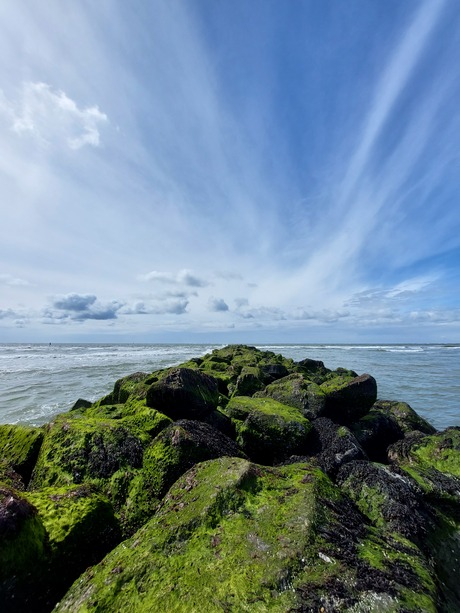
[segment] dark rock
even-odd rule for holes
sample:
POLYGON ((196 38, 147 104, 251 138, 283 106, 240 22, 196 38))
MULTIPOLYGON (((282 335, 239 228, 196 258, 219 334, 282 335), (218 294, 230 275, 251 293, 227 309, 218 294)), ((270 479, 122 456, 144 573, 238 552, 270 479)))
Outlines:
POLYGON ((409 433, 402 439, 389 446, 387 450, 387 455, 388 461, 399 464, 409 459, 412 447, 421 441, 426 435, 418 431, 414 431, 409 433))
POLYGON ((326 402, 324 411, 324 415, 341 424, 347 425, 356 421, 365 415, 370 409, 375 402, 377 397, 377 387, 376 380, 370 374, 364 374, 349 380, 345 379, 343 383, 340 382, 340 378, 328 380, 320 386, 326 397, 326 402))
POLYGON ((273 363, 275 364, 264 364, 261 366, 261 370, 264 382, 265 383, 270 383, 276 380, 283 378, 289 374, 287 367, 283 364, 273 363))
POLYGON ((362 512, 378 527, 387 527, 390 531, 394 531, 419 544, 426 535, 432 523, 429 511, 422 498, 422 492, 415 482, 401 471, 375 463, 360 461, 355 461, 341 467, 337 475, 337 482, 341 487, 356 503, 362 512))
POLYGON ((433 434, 437 431, 432 425, 416 413, 408 404, 404 402, 384 400, 377 400, 373 407, 373 409, 385 414, 391 419, 397 422, 398 425, 402 432, 406 434, 413 431, 418 431, 427 434, 433 434))
POLYGON ((221 432, 225 435, 232 439, 235 439, 236 435, 235 427, 230 418, 224 414, 221 410, 217 409, 205 417, 203 421, 216 429, 221 432))
POLYGON ((83 409, 92 407, 92 402, 79 398, 73 405, 70 410, 73 411, 83 408, 83 409))
POLYGON ((219 401, 219 392, 216 379, 198 371, 187 368, 176 368, 170 370, 161 378, 148 388, 146 399, 147 406, 155 408, 175 420, 184 418, 193 419, 201 419, 207 416, 216 408, 219 401))
POLYGON ((377 408, 378 403, 376 403, 369 413, 360 420, 351 425, 350 428, 371 461, 385 463, 388 461, 387 450, 389 446, 404 437, 404 433, 396 420, 393 416, 382 411, 377 408))
POLYGON ((345 464, 352 461, 365 459, 366 455, 356 438, 348 428, 344 426, 339 426, 326 417, 316 419, 312 423, 312 429, 310 453, 314 454, 320 467, 331 477, 335 477, 340 467, 345 464))

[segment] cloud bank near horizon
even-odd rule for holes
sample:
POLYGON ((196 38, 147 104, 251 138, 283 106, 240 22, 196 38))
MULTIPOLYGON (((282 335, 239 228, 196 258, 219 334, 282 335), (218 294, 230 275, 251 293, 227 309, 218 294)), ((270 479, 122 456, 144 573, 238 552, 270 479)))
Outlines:
POLYGON ((354 0, 345 9, 330 1, 295 6, 273 3, 222 3, 209 11, 204 3, 141 2, 136 13, 117 0, 91 6, 76 5, 68 12, 55 0, 40 8, 25 8, 9 0, 0 9, 1 82, 0 103, 0 185, 3 197, 0 237, 0 332, 6 340, 48 338, 51 323, 57 339, 73 335, 148 338, 225 333, 250 340, 251 334, 274 338, 438 340, 460 339, 460 211, 456 201, 460 185, 460 113, 455 102, 460 94, 460 77, 456 49, 460 18, 446 0, 400 3, 390 0, 385 8, 354 0))

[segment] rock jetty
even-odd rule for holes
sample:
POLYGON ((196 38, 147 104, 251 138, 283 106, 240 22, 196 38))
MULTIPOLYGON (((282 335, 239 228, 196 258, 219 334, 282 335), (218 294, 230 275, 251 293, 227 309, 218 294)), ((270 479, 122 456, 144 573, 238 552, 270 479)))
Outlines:
POLYGON ((375 378, 341 368, 332 371, 319 361, 305 359, 299 362, 250 347, 235 344, 177 366, 150 373, 135 373, 117 381, 111 393, 94 403, 79 399, 72 409, 41 428, 0 425, 0 611, 7 612, 210 612, 459 612, 460 603, 460 427, 438 432, 403 401, 378 399, 375 378))

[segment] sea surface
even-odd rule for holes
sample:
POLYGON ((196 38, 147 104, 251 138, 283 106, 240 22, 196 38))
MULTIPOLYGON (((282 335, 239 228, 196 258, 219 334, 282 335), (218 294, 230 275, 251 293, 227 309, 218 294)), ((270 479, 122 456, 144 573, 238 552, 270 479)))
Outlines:
MULTIPOLYGON (((110 392, 116 379, 137 371, 149 372, 183 362, 192 357, 201 356, 223 345, 129 344, 0 344, 0 423, 24 423, 38 425, 45 423, 58 413, 68 410, 78 398, 94 401, 110 392)), ((330 369, 342 367, 373 375, 378 383, 378 398, 405 401, 438 429, 460 425, 460 345, 312 345, 274 344, 270 345, 256 345, 261 349, 280 353, 297 361, 307 357, 320 360, 330 369)))

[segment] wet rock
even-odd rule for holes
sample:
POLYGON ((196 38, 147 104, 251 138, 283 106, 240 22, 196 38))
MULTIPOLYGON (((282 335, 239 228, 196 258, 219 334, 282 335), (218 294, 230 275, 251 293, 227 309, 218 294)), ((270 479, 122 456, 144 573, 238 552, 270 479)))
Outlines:
POLYGON ((320 467, 323 469, 326 474, 333 478, 341 466, 349 462, 356 460, 363 460, 367 457, 358 441, 353 434, 347 427, 338 425, 327 418, 318 418, 312 422, 312 431, 310 453, 314 454, 320 467))
POLYGON ((369 462, 358 461, 349 463, 341 467, 337 476, 337 482, 341 487, 356 503, 362 512, 378 527, 384 527, 418 543, 425 537, 432 523, 429 512, 422 498, 422 492, 415 482, 402 472, 383 465, 369 462))

